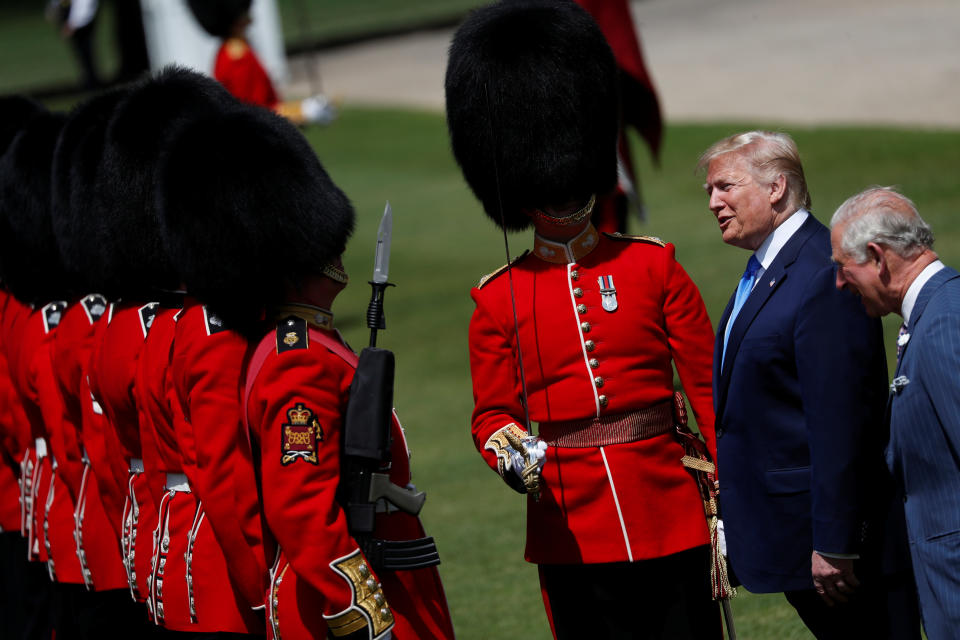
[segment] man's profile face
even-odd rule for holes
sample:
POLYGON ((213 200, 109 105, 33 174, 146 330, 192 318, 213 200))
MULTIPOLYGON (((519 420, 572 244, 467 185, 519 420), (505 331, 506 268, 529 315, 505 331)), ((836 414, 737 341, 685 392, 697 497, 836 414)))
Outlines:
POLYGON ((842 250, 841 241, 845 225, 841 224, 831 229, 832 259, 836 266, 836 273, 835 284, 838 289, 847 290, 858 296, 866 310, 867 314, 872 317, 880 317, 890 312, 885 306, 882 295, 883 291, 877 263, 870 259, 860 264, 842 250))
POLYGON ((758 248, 775 227, 774 211, 772 207, 770 185, 760 185, 754 178, 749 161, 740 153, 734 151, 713 158, 709 163, 704 187, 709 197, 709 207, 716 217, 724 243, 750 250, 758 248))

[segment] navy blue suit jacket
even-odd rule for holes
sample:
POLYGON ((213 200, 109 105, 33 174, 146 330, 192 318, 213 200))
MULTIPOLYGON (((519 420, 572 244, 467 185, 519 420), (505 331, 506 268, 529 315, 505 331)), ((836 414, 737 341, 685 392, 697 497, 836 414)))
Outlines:
POLYGON ((933 276, 922 288, 912 311, 908 330, 910 337, 903 350, 894 379, 891 413, 890 441, 887 450, 887 463, 905 493, 904 505, 911 551, 925 629, 930 639, 955 637, 960 631, 960 273, 945 267, 933 276))
POLYGON ((752 592, 774 592, 812 588, 811 557, 813 550, 831 553, 863 553, 864 520, 872 510, 868 484, 876 467, 884 472, 886 369, 880 320, 868 318, 860 302, 851 294, 836 290, 828 229, 811 215, 786 243, 756 285, 732 325, 724 367, 720 369, 723 336, 732 305, 732 296, 718 326, 714 362, 714 382, 721 504, 730 562, 737 578, 752 592))

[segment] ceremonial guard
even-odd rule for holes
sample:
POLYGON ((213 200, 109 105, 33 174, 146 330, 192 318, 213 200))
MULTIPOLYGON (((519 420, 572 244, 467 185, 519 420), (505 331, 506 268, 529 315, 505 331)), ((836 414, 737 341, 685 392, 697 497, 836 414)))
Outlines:
POLYGON ((453 151, 467 181, 493 221, 505 231, 535 228, 533 250, 480 281, 470 294, 477 305, 470 324, 469 341, 475 403, 471 430, 477 448, 489 466, 517 491, 528 493, 526 559, 539 565, 544 604, 556 638, 720 638, 719 606, 711 600, 710 535, 697 482, 680 461, 686 451, 675 435, 674 364, 712 457, 715 453, 711 388, 713 331, 698 289, 675 259, 675 247, 656 238, 599 234, 589 221, 595 199, 615 186, 618 122, 616 65, 604 37, 590 16, 572 2, 506 1, 473 12, 454 35, 446 78, 447 115, 453 151))
MULTIPOLYGON (((28 534, 25 524, 25 503, 21 497, 25 479, 21 472, 26 453, 33 445, 29 423, 11 371, 20 338, 13 330, 30 312, 30 308, 16 299, 8 289, 4 279, 4 272, 17 266, 0 252, 0 442, 2 461, 0 468, 0 539, 3 543, 2 560, 5 569, 0 577, 2 596, 0 600, 0 630, 12 637, 35 638, 49 633, 50 585, 45 566, 27 561, 28 549, 25 538, 28 534)), ((2 155, 27 123, 44 110, 39 104, 18 95, 0 99, 0 167, 4 167, 0 175, 12 176, 12 160, 2 159, 2 155)), ((6 211, 0 201, 0 227, 5 235, 10 233, 6 211)))
POLYGON ((166 386, 168 359, 162 353, 169 336, 181 279, 162 241, 156 213, 155 171, 164 144, 183 124, 200 115, 219 114, 237 104, 217 83, 194 72, 170 68, 141 83, 119 104, 108 126, 99 194, 102 216, 123 232, 110 232, 111 270, 117 277, 114 283, 124 302, 113 307, 100 352, 94 361, 100 401, 112 423, 130 467, 130 493, 124 527, 129 573, 138 595, 145 598, 156 623, 174 631, 211 634, 228 633, 241 634, 262 633, 262 619, 231 591, 232 581, 223 552, 205 520, 200 498, 195 494, 191 474, 193 463, 192 445, 181 438, 175 413, 155 414, 156 406, 146 402, 151 391, 137 385, 166 386), (146 340, 159 313, 164 317, 160 340, 147 351, 146 340), (148 355, 148 361, 140 367, 142 355, 148 355))
POLYGON ((83 626, 83 605, 79 598, 84 589, 82 572, 74 540, 74 502, 63 476, 70 473, 70 428, 64 424, 64 409, 55 378, 51 356, 56 329, 67 307, 66 278, 52 230, 49 195, 54 148, 65 119, 61 114, 43 113, 31 120, 6 151, 2 168, 4 232, 0 252, 3 262, 3 276, 12 293, 33 310, 23 316, 10 338, 8 353, 11 377, 20 394, 34 444, 24 457, 22 469, 26 527, 30 557, 45 563, 50 581, 54 583, 52 624, 59 636, 69 638, 71 633, 83 626))
POLYGON ((329 124, 336 116, 336 110, 323 94, 318 94, 305 99, 288 101, 282 100, 268 74, 246 36, 246 32, 252 21, 250 13, 252 0, 188 0, 189 7, 200 26, 210 35, 221 40, 213 65, 212 74, 232 95, 242 102, 264 107, 275 111, 297 123, 310 123, 329 124))
MULTIPOLYGON (((368 546, 353 536, 341 493, 349 483, 341 455, 343 420, 356 357, 334 328, 330 305, 347 280, 339 259, 353 225, 353 208, 325 173, 303 136, 285 120, 261 110, 246 109, 220 118, 196 122, 172 147, 163 168, 163 218, 178 263, 190 266, 183 274, 189 292, 204 302, 205 326, 211 337, 253 335, 245 376, 235 395, 247 412, 222 416, 250 425, 239 432, 238 448, 255 462, 262 499, 264 549, 272 568, 266 594, 268 637, 289 639, 326 637, 422 639, 454 637, 437 569, 438 557, 431 539, 425 537, 418 518, 385 499, 367 502, 376 524, 368 546), (231 177, 229 190, 200 181, 198 177, 211 165, 231 177)), ((391 424, 392 441, 382 474, 385 492, 413 498, 406 445, 397 422, 391 424)), ((181 349, 179 322, 174 351, 181 349)))

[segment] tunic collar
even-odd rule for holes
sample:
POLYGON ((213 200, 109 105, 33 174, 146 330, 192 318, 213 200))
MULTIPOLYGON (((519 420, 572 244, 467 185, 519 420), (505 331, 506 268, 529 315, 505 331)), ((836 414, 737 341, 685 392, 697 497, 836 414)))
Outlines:
POLYGON ((276 315, 280 319, 290 315, 294 315, 321 329, 329 330, 333 330, 333 313, 328 310, 312 305, 301 303, 289 303, 278 307, 276 315))
POLYGON ((590 253, 598 246, 599 234, 593 225, 589 224, 581 233, 566 243, 562 243, 551 241, 539 235, 535 235, 534 254, 539 258, 547 262, 558 264, 565 264, 577 262, 590 253))

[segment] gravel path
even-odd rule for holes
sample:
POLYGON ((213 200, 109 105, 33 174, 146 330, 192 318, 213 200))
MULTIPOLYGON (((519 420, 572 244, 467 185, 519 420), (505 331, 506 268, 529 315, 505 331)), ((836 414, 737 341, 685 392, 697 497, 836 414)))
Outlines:
MULTIPOLYGON (((799 124, 836 123, 872 123, 960 129, 960 1, 949 0, 639 0, 632 3, 646 58, 668 119, 680 121, 724 120, 785 122, 799 124)), ((299 96, 310 92, 309 74, 320 75, 323 91, 348 103, 389 104, 439 110, 443 108, 443 76, 451 30, 416 33, 323 52, 310 59, 291 60, 293 78, 286 92, 299 96)))

